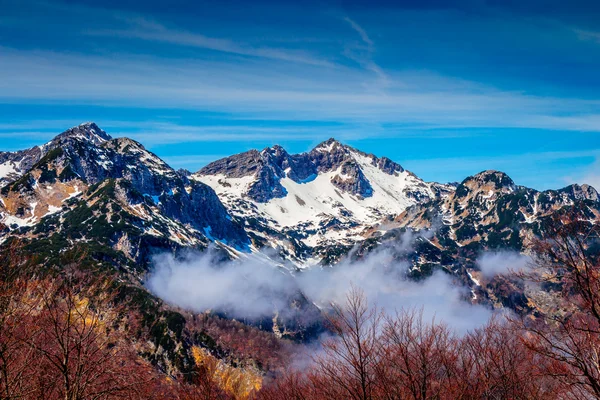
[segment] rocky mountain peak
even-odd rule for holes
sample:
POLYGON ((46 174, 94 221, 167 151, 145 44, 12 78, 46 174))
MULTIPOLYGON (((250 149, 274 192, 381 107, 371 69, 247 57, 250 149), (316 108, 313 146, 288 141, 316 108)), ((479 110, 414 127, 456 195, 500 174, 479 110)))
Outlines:
POLYGON ((61 142, 66 139, 72 139, 72 138, 80 140, 88 141, 94 144, 94 145, 98 145, 112 139, 113 138, 101 129, 93 122, 87 122, 71 128, 57 136, 52 142, 61 142))
POLYGON ((123 138, 110 139, 110 143, 106 145, 112 148, 119 152, 123 153, 134 152, 142 152, 146 151, 145 147, 140 143, 130 138, 122 137, 123 138))
POLYGON ((379 158, 374 158, 374 164, 381 170, 385 172, 390 175, 392 175, 396 172, 403 172, 404 168, 399 164, 386 157, 379 158))
POLYGON ((485 170, 473 176, 473 178, 483 182, 491 182, 496 183, 498 188, 503 187, 509 187, 514 186, 513 180, 505 173, 501 171, 493 170, 485 170))
MULTIPOLYGON (((341 193, 348 193, 360 199, 372 197, 375 190, 370 179, 385 181, 398 178, 401 182, 396 190, 402 191, 401 186, 408 184, 399 175, 405 172, 402 166, 385 157, 379 158, 372 154, 367 154, 342 143, 331 137, 308 152, 297 154, 290 154, 280 146, 267 147, 260 152, 253 150, 215 161, 194 174, 199 179, 210 180, 209 176, 223 176, 228 179, 254 177, 249 183, 239 183, 242 194, 259 203, 265 203, 273 199, 286 197, 288 192, 284 187, 286 178, 298 184, 304 184, 326 175, 325 179, 341 193), (366 175, 382 174, 390 177, 370 178, 366 175)), ((419 190, 419 201, 435 195, 434 190, 424 189, 427 185, 414 175, 409 178, 410 185, 418 183, 423 190, 419 190)), ((411 193, 399 194, 399 198, 411 197, 412 191, 407 191, 411 193)))
MULTIPOLYGON (((113 139, 94 123, 86 123, 65 131, 43 146, 36 147, 37 153, 30 157, 28 151, 12 153, 13 157, 0 164, 6 171, 10 167, 27 165, 27 170, 21 168, 18 180, 9 175, 11 181, 0 190, 0 202, 4 205, 0 213, 0 222, 13 230, 22 227, 30 227, 46 219, 80 212, 84 208, 90 224, 105 224, 102 229, 110 231, 110 235, 100 239, 110 241, 111 246, 121 246, 133 231, 149 240, 149 246, 204 245, 211 240, 220 240, 239 249, 245 249, 247 239, 244 230, 233 221, 212 189, 201 182, 191 181, 183 174, 179 174, 158 157, 136 141, 126 138, 113 139), (115 228, 124 224, 127 219, 125 231, 115 228), (105 226, 107 222, 106 213, 110 215, 110 226, 105 226), (72 202, 74 197, 85 201, 72 202)), ((128 244, 133 253, 139 254, 134 248, 142 243, 137 240, 128 244)))
POLYGON ((264 155, 268 154, 277 156, 281 155, 285 155, 289 154, 287 152, 282 146, 278 145, 275 145, 271 147, 267 147, 260 153, 264 155))
POLYGON ((570 197, 576 200, 590 200, 596 202, 600 202, 600 195, 595 188, 587 184, 583 184, 581 185, 577 184, 572 184, 558 191, 566 194, 570 197))
POLYGON ((274 145, 276 146, 264 148, 260 156, 264 158, 264 164, 273 166, 277 168, 284 168, 284 165, 288 166, 289 162, 288 161, 290 156, 286 150, 282 147, 278 145, 274 145))
POLYGON ((245 152, 220 159, 208 164, 197 172, 198 175, 216 175, 221 174, 226 176, 226 177, 239 178, 256 174, 259 168, 263 165, 264 161, 261 153, 254 149, 245 152))
POLYGON ((345 149, 346 147, 345 145, 338 141, 334 138, 329 138, 329 139, 317 145, 313 150, 314 151, 325 152, 331 152, 337 150, 345 149))
POLYGON ((379 158, 372 154, 368 154, 352 147, 341 143, 334 138, 330 138, 316 146, 309 154, 313 160, 315 160, 321 170, 339 168, 342 164, 357 163, 357 157, 362 157, 365 161, 392 176, 395 172, 403 172, 404 168, 399 164, 386 157, 379 158))
POLYGON ((458 185, 456 193, 457 197, 463 197, 471 192, 475 193, 482 192, 490 192, 488 191, 507 193, 513 192, 516 188, 514 181, 504 172, 493 170, 486 170, 469 177, 464 180, 458 185))
POLYGON ((309 157, 319 163, 323 160, 333 161, 339 167, 340 161, 352 159, 352 152, 359 154, 363 154, 360 151, 340 142, 333 138, 331 138, 321 143, 308 152, 309 157))
POLYGON ((425 182, 390 159, 363 152, 331 138, 307 152, 292 155, 279 145, 257 150, 252 150, 215 161, 194 174, 174 170, 140 143, 127 138, 112 138, 92 122, 68 129, 45 145, 19 152, 0 153, 0 183, 6 183, 0 191, 0 235, 23 233, 39 224, 49 231, 49 226, 59 226, 75 242, 81 238, 81 215, 86 217, 86 238, 102 241, 116 250, 124 249, 131 260, 142 260, 156 247, 161 249, 182 246, 203 247, 213 240, 233 252, 249 251, 251 245, 258 249, 267 246, 276 247, 283 258, 297 260, 299 265, 321 259, 329 262, 359 244, 383 239, 397 227, 417 228, 441 226, 429 260, 437 266, 441 261, 438 246, 447 252, 503 246, 520 250, 521 241, 538 230, 540 221, 560 209, 572 206, 582 200, 588 205, 590 221, 600 215, 597 190, 588 185, 570 185, 563 189, 541 192, 516 185, 507 174, 493 170, 486 170, 467 178, 456 186, 425 182))

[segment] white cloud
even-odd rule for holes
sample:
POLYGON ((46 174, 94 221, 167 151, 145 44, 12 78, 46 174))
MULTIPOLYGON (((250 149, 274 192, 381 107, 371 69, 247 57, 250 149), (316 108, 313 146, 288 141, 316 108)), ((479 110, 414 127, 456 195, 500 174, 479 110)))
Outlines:
POLYGON ((531 258, 517 252, 507 251, 500 251, 496 252, 487 252, 483 254, 478 258, 477 263, 483 276, 488 279, 492 278, 497 275, 502 275, 520 271, 526 268, 531 262, 531 258))
POLYGON ((578 36, 580 40, 594 41, 600 43, 600 32, 578 29, 574 29, 574 31, 578 36))
POLYGON ((381 87, 385 88, 390 86, 390 80, 388 76, 379 65, 375 62, 373 60, 375 49, 375 44, 368 35, 364 28, 348 16, 343 19, 350 25, 352 29, 358 33, 365 45, 363 50, 362 46, 357 49, 351 48, 347 48, 344 54, 349 58, 357 62, 368 70, 376 74, 378 78, 378 82, 381 87))
POLYGON ((210 309, 218 311, 229 312, 235 317, 244 318, 258 318, 274 314, 274 310, 287 308, 288 294, 295 289, 295 283, 288 274, 254 259, 220 264, 215 261, 213 253, 209 252, 179 261, 169 254, 158 256, 154 261, 156 268, 147 281, 149 289, 168 302, 199 312, 210 309))
POLYGON ((295 278, 285 270, 277 268, 253 257, 245 260, 221 264, 215 263, 210 252, 190 257, 182 261, 177 261, 170 255, 164 255, 154 259, 155 268, 147 280, 147 285, 154 293, 168 302, 199 312, 209 309, 225 311, 238 318, 255 318, 272 316, 275 309, 284 310, 288 308, 290 296, 300 290, 313 302, 321 307, 327 307, 332 303, 343 304, 351 286, 361 287, 371 304, 376 304, 390 315, 403 308, 422 308, 426 319, 445 322, 461 333, 487 322, 492 312, 485 307, 468 303, 469 294, 467 289, 456 284, 449 275, 439 272, 420 283, 405 279, 407 265, 393 260, 391 249, 382 249, 358 261, 345 260, 331 268, 315 268, 297 273, 295 278))

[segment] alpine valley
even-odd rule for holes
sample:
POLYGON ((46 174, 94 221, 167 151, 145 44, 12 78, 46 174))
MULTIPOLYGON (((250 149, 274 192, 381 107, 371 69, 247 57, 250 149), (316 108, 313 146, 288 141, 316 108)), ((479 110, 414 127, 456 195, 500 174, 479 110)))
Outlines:
MULTIPOLYGON (((135 140, 111 137, 94 123, 86 123, 67 130, 46 144, 17 152, 0 152, 0 252, 16 260, 15 252, 31 255, 25 262, 42 269, 56 271, 75 261, 82 268, 110 271, 135 295, 147 315, 164 322, 150 351, 155 361, 165 369, 182 369, 190 355, 181 349, 193 343, 207 347, 212 338, 182 340, 173 309, 148 293, 143 283, 155 255, 167 252, 176 256, 213 247, 223 260, 254 257, 292 274, 311 268, 333 267, 344 258, 359 259, 381 247, 391 249, 393 259, 402 261, 407 279, 422 279, 439 270, 452 276, 456 284, 468 287, 471 295, 466 301, 524 311, 533 303, 519 283, 500 277, 489 279, 482 275, 475 260, 485 251, 496 250, 526 251, 547 220, 576 206, 591 223, 600 221, 600 196, 592 186, 574 184, 558 190, 539 191, 518 185, 502 171, 484 171, 456 183, 426 182, 390 159, 367 154, 330 138, 304 154, 290 154, 280 146, 250 151, 214 161, 195 173, 174 169, 135 140)), ((295 340, 305 340, 320 329, 292 319, 281 320, 276 317, 251 324, 295 340)), ((309 309, 313 305, 300 293, 290 294, 290 302, 309 309)))

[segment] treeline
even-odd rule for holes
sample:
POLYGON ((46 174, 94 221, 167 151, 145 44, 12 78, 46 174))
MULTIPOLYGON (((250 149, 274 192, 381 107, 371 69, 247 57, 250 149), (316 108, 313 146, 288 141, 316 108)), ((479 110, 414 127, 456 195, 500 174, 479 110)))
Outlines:
MULTIPOLYGON (((264 333, 236 322, 189 315, 184 322, 186 335, 196 340, 191 348, 193 362, 180 375, 159 368, 145 355, 149 348, 160 353, 162 347, 150 344, 152 327, 144 323, 143 316, 117 299, 109 279, 92 278, 76 269, 60 276, 21 276, 14 263, 2 270, 0 285, 0 399, 215 399, 295 399, 300 400, 323 399, 577 399, 600 398, 600 261, 598 257, 598 227, 571 217, 548 226, 544 240, 535 242, 536 265, 519 277, 543 289, 547 301, 535 305, 535 313, 520 317, 495 318, 482 328, 459 336, 442 323, 424 320, 419 310, 400 310, 394 315, 384 314, 374 305, 370 305, 359 289, 352 289, 345 304, 334 307, 327 318, 332 335, 300 369, 297 362, 287 372, 280 370, 281 358, 290 356, 290 347, 264 333), (253 366, 251 373, 245 373, 244 366, 253 366), (261 379, 259 371, 268 371, 261 379)), ((183 335, 171 351, 182 352, 183 335)), ((14 261, 19 255, 4 254, 14 261)))

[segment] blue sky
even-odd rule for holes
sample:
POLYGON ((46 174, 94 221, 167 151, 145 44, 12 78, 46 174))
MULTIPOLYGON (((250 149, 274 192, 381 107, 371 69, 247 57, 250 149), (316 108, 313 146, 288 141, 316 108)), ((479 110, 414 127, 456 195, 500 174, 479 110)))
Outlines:
POLYGON ((456 181, 487 168, 506 171, 517 183, 541 189, 561 187, 573 182, 600 184, 600 3, 592 1, 441 1, 252 1, 58 1, 0 0, 0 150, 15 150, 42 143, 70 126, 92 120, 113 136, 127 136, 138 140, 173 166, 195 170, 218 157, 280 143, 291 152, 305 151, 331 136, 367 152, 390 157, 426 180, 456 181))

